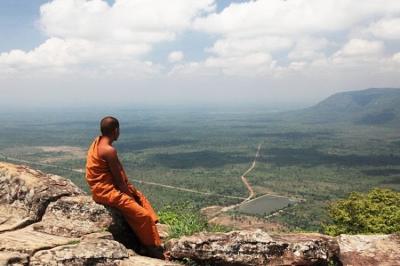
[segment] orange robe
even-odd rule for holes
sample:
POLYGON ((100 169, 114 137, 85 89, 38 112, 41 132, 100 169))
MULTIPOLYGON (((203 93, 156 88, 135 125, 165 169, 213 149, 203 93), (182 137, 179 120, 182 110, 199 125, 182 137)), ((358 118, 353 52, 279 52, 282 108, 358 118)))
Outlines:
POLYGON ((112 174, 107 162, 99 157, 97 152, 98 148, 98 144, 101 137, 100 135, 92 143, 88 151, 86 167, 86 179, 92 193, 93 200, 98 203, 110 206, 119 210, 120 210, 124 217, 143 245, 150 246, 160 246, 161 242, 157 228, 155 224, 158 221, 158 217, 146 197, 131 184, 128 183, 127 176, 120 163, 120 167, 121 175, 128 186, 129 190, 133 195, 133 197, 121 192, 114 184, 112 174))

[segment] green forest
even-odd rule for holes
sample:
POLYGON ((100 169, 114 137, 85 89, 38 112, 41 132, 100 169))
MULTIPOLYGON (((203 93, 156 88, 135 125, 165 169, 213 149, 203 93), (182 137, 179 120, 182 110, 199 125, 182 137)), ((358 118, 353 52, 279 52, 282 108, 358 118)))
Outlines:
POLYGON ((128 108, 97 110, 61 110, 7 111, 0 114, 1 123, 0 132, 0 160, 26 164, 45 172, 57 174, 69 178, 89 193, 84 176, 85 158, 88 146, 99 133, 99 120, 106 115, 112 115, 120 119, 121 131, 120 139, 115 143, 119 156, 132 183, 145 193, 158 211, 165 210, 166 206, 187 205, 197 212, 202 208, 213 205, 226 206, 239 203, 250 194, 241 181, 241 176, 250 166, 255 158, 257 147, 261 144, 260 152, 253 170, 246 176, 257 197, 268 194, 295 199, 296 203, 290 205, 278 214, 272 216, 261 212, 258 216, 268 221, 281 223, 289 231, 323 231, 325 224, 332 222, 328 209, 331 202, 346 198, 353 192, 367 192, 374 188, 385 188, 400 191, 400 137, 399 124, 394 121, 382 123, 360 123, 357 117, 352 120, 321 121, 310 115, 310 109, 277 113, 265 107, 237 108, 220 108, 216 107, 198 108, 128 108), (202 192, 193 193, 184 189, 202 192), (149 183, 155 183, 168 186, 160 186, 149 183))

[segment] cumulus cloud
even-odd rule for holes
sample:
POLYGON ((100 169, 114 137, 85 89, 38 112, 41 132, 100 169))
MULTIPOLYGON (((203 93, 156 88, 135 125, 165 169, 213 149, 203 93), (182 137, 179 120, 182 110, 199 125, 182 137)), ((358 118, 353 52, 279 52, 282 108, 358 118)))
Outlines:
POLYGON ((146 61, 145 57, 157 43, 173 41, 180 34, 191 26, 192 21, 196 16, 213 11, 215 7, 212 0, 199 1, 195 0, 173 0, 169 1, 157 0, 116 0, 111 6, 104 0, 54 0, 41 6, 40 11, 40 28, 50 38, 38 47, 28 52, 14 50, 0 55, 0 66, 7 69, 16 71, 23 68, 54 67, 68 67, 79 64, 85 65, 94 63, 93 67, 100 66, 108 66, 108 70, 123 63, 129 66, 146 61))
POLYGON ((232 4, 220 13, 215 13, 203 18, 196 19, 194 27, 200 30, 215 33, 221 33, 226 35, 247 36, 251 36, 263 34, 274 35, 289 35, 300 36, 306 33, 330 32, 343 30, 347 30, 352 26, 369 18, 383 15, 398 14, 400 10, 400 3, 396 0, 385 0, 384 4, 379 0, 366 0, 361 3, 353 0, 291 0, 287 1, 275 0, 259 0, 240 3, 232 4))
POLYGON ((383 40, 365 39, 360 32, 359 37, 351 31, 354 27, 366 28, 379 17, 384 18, 391 17, 391 20, 384 19, 373 25, 369 31, 374 33, 375 37, 394 37, 397 29, 397 20, 396 16, 400 16, 400 2, 396 0, 387 0, 384 5, 380 0, 366 0, 361 3, 353 0, 292 0, 288 1, 276 0, 259 0, 231 4, 219 13, 215 12, 195 19, 193 25, 194 29, 218 36, 214 44, 205 50, 211 55, 199 64, 205 67, 219 67, 222 73, 238 75, 242 72, 245 76, 250 72, 249 67, 253 67, 253 73, 270 73, 275 71, 279 75, 287 69, 303 70, 308 65, 317 65, 323 62, 333 64, 346 61, 346 63, 365 61, 371 61, 373 57, 384 56, 385 44, 383 40), (251 66, 243 62, 248 62, 248 57, 255 54, 270 58, 251 66), (235 71, 232 71, 232 62, 242 63, 235 66, 235 71), (351 38, 346 40, 347 35, 351 38))
POLYGON ((400 63, 400 52, 395 54, 394 54, 392 58, 392 60, 398 63, 400 63))
POLYGON ((117 0, 111 7, 105 0, 55 0, 42 6, 40 11, 41 14, 40 23, 43 30, 47 35, 64 38, 86 38, 101 41, 107 41, 130 42, 150 44, 163 41, 168 41, 173 40, 178 33, 188 28, 191 24, 192 19, 198 15, 213 10, 214 8, 212 0, 197 1, 195 0, 171 0, 167 1, 157 0, 117 0))
POLYGON ((321 38, 305 37, 297 40, 295 45, 293 49, 289 52, 288 57, 289 59, 294 60, 314 60, 325 56, 324 52, 327 47, 329 46, 329 41, 325 38, 321 38))
POLYGON ((253 38, 241 38, 229 37, 216 41, 212 47, 206 50, 221 56, 235 56, 242 55, 247 53, 266 52, 274 52, 287 49, 292 46, 292 41, 288 38, 281 37, 275 36, 256 36, 253 38))
POLYGON ((39 27, 48 40, 30 51, 12 50, 0 54, 0 78, 12 73, 54 72, 64 75, 71 73, 83 73, 87 76, 100 77, 146 77, 176 80, 180 78, 198 84, 201 79, 213 80, 212 84, 217 84, 219 80, 241 78, 254 81, 254 87, 264 87, 266 80, 276 88, 300 86, 299 79, 308 81, 307 87, 326 86, 328 79, 332 88, 337 80, 338 87, 354 87, 357 82, 364 83, 368 81, 373 84, 374 79, 395 81, 387 86, 400 86, 399 76, 400 0, 362 0, 265 0, 233 2, 222 9, 215 9, 221 2, 214 0, 116 0, 112 2, 104 0, 52 0, 40 8, 39 27))
POLYGON ((383 53, 384 49, 384 43, 381 41, 371 41, 360 39, 353 39, 344 45, 344 46, 341 50, 336 53, 336 56, 371 56, 380 55, 383 53))
POLYGON ((183 60, 184 59, 184 55, 182 51, 174 51, 170 53, 169 53, 168 57, 168 61, 171 63, 175 63, 183 60))
POLYGON ((400 40, 400 17, 396 17, 398 18, 388 18, 382 19, 370 25, 369 30, 372 34, 379 38, 387 39, 400 40))

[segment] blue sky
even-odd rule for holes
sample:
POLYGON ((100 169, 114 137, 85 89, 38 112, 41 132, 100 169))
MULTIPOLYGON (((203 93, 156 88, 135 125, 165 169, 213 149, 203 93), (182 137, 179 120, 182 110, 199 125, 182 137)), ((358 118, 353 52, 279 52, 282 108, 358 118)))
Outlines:
POLYGON ((41 44, 46 39, 37 27, 36 23, 39 18, 39 6, 47 1, 43 0, 2 0, 0 4, 0 33, 2 37, 2 41, 0 43, 0 51, 5 52, 17 48, 26 50, 31 49, 41 44))
POLYGON ((240 1, 218 0, 51 0, 2 0, 0 4, 0 86, 3 90, 0 104, 13 105, 35 104, 40 105, 102 104, 106 102, 130 104, 139 103, 162 104, 198 103, 229 104, 253 103, 262 104, 297 103, 312 104, 335 92, 373 87, 400 87, 400 0, 385 0, 385 5, 379 0, 292 0, 288 1, 276 0, 240 1), (108 95, 103 98, 92 95, 108 95))

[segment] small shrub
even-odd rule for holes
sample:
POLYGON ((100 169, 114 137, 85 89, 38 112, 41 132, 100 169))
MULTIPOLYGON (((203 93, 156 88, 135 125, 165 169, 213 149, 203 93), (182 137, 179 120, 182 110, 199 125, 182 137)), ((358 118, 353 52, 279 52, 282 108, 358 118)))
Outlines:
POLYGON ((382 233, 386 234, 391 233, 400 232, 400 193, 389 189, 384 189, 376 188, 367 193, 362 193, 354 192, 346 199, 335 201, 329 205, 328 210, 332 223, 324 226, 324 232, 331 235, 348 234, 382 233))
POLYGON ((178 238, 185 235, 192 235, 192 234, 204 231, 213 232, 225 232, 229 230, 229 228, 223 226, 217 225, 208 225, 207 221, 199 212, 199 210, 189 203, 185 203, 181 204, 177 204, 165 206, 163 209, 158 212, 159 217, 161 223, 167 224, 171 226, 170 238, 178 238))

